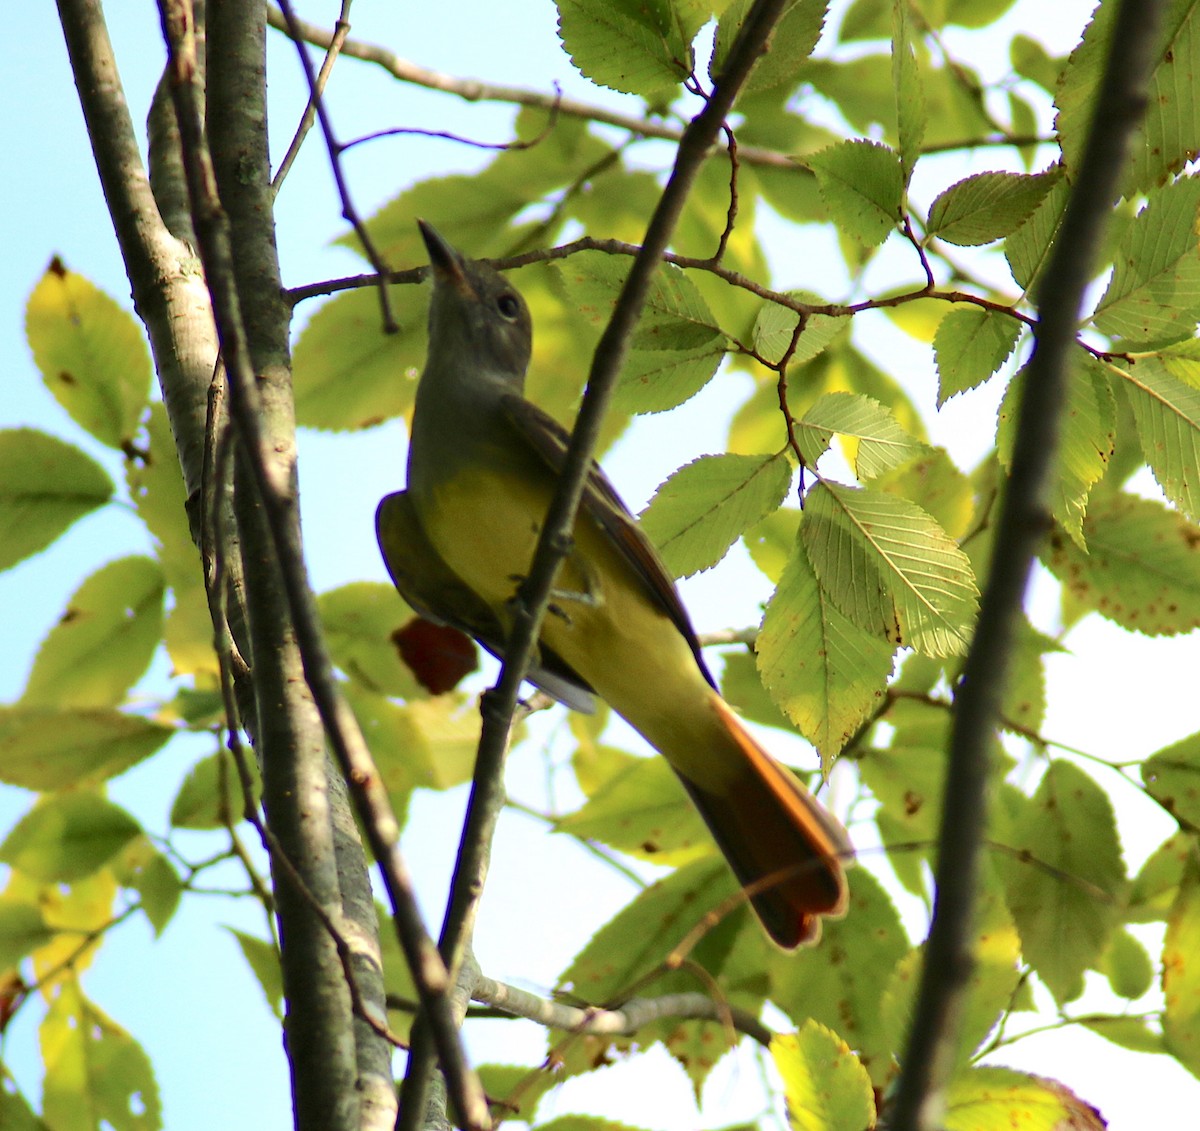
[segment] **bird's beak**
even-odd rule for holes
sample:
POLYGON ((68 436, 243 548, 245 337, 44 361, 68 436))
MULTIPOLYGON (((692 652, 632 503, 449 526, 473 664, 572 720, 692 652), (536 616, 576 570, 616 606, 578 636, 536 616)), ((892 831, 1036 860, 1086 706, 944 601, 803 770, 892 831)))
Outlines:
POLYGON ((417 224, 429 253, 431 266, 436 284, 449 286, 464 298, 473 301, 478 299, 477 293, 471 282, 465 268, 466 262, 463 256, 458 252, 442 237, 432 225, 422 219, 418 219, 417 224))

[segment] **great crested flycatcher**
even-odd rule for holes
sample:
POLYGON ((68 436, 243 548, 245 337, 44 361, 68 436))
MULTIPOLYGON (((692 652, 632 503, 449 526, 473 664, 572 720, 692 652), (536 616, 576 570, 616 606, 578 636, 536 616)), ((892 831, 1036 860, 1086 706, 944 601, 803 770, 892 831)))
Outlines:
MULTIPOLYGON (((573 535, 573 545, 557 576, 529 679, 569 705, 585 710, 598 694, 666 757, 696 805, 771 938, 785 949, 817 941, 821 916, 840 916, 848 903, 843 866, 853 854, 846 832, 797 779, 760 746, 715 689, 689 619, 664 565, 599 467, 592 465, 573 535)), ((463 629, 500 656, 511 624, 510 603, 529 565, 565 456, 569 436, 560 425, 522 396, 532 339, 531 317, 523 298, 497 271, 459 255, 429 224, 418 222, 431 259, 434 283, 426 365, 418 387, 408 456, 408 490, 385 497, 377 511, 377 535, 398 591, 421 613, 463 629)))

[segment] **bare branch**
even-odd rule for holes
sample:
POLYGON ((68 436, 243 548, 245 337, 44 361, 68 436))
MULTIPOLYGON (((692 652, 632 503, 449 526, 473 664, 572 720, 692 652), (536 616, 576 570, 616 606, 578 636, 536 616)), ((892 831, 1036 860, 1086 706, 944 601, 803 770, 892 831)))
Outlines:
MULTIPOLYGON (((338 142, 302 37, 288 0, 278 0, 298 52, 310 91, 310 105, 315 111, 325 139, 331 160, 331 167, 342 206, 342 216, 353 228, 370 263, 381 278, 386 275, 386 267, 366 227, 353 204, 341 164, 341 157, 344 147, 338 142)), ((383 324, 386 332, 395 333, 398 328, 393 315, 387 287, 381 282, 378 289, 383 324)))
POLYGON ((1082 299, 1126 164, 1131 140, 1147 104, 1146 88, 1163 3, 1122 0, 1116 18, 1107 62, 1079 172, 1037 296, 1039 311, 1035 347, 1019 415, 1010 482, 999 515, 996 547, 977 626, 959 687, 942 808, 934 913, 912 1025, 890 1122, 895 1131, 931 1131, 941 1125, 945 1086, 954 1063, 965 1000, 973 968, 973 916, 987 815, 987 792, 992 750, 1033 556, 1050 523, 1049 496, 1068 378, 1068 355, 1075 340, 1082 299))
POLYGON ((770 1044, 772 1032, 748 1011, 715 1001, 707 995, 697 992, 668 994, 658 997, 635 998, 623 1003, 619 1009, 583 1008, 549 1000, 526 990, 481 975, 477 977, 473 1000, 493 1006, 504 1013, 538 1022, 548 1028, 568 1030, 576 1034, 615 1036, 633 1036, 652 1022, 666 1019, 732 1022, 735 1029, 765 1046, 770 1044))
POLYGON ((352 713, 340 694, 320 631, 319 620, 296 539, 295 505, 288 476, 273 460, 263 428, 263 408, 249 354, 235 277, 228 225, 217 194, 216 183, 191 79, 195 63, 190 34, 190 7, 185 0, 160 0, 177 114, 181 134, 193 214, 228 371, 231 415, 245 448, 250 479, 268 519, 277 564, 283 579, 307 682, 364 822, 392 904, 399 939, 410 964, 452 1090, 467 1127, 489 1127, 486 1099, 465 1058, 448 1001, 449 980, 446 969, 420 918, 408 871, 398 849, 398 824, 352 713))

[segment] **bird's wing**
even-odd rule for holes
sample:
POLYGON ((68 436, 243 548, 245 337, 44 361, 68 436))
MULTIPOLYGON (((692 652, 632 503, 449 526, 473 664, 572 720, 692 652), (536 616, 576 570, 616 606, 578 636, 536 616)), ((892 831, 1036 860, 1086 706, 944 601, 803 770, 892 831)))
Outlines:
MULTIPOLYGON (((642 531, 598 463, 591 461, 580 509, 610 537, 643 585, 646 593, 685 637, 704 676, 712 686, 716 685, 704 662, 694 629, 673 581, 654 546, 642 531)), ((510 394, 502 398, 502 409, 514 428, 533 448, 556 475, 561 473, 569 442, 569 434, 555 419, 521 396, 510 394)))
MULTIPOLYGON (((396 589, 415 612, 429 620, 456 628, 477 640, 491 654, 502 660, 507 633, 491 606, 459 578, 430 543, 418 519, 407 492, 395 492, 384 497, 376 511, 377 540, 396 589)), ((537 687, 577 711, 595 713, 595 695, 587 683, 552 651, 542 647, 532 661, 526 678, 537 687)))

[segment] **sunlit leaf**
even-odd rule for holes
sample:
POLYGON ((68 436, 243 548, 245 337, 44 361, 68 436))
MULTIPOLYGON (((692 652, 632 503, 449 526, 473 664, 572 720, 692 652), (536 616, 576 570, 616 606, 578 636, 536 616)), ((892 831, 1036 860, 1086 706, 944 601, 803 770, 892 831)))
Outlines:
POLYGON ((1157 502, 1126 494, 1102 492, 1092 497, 1083 526, 1086 554, 1060 531, 1051 531, 1042 558, 1080 607, 1093 610, 1123 627, 1149 635, 1177 634, 1200 626, 1200 531, 1182 516, 1157 502))
POLYGON ((700 457, 672 474, 658 489, 640 519, 641 526, 662 555, 664 562, 675 576, 687 576, 714 566, 741 535, 782 503, 792 479, 792 467, 783 455, 752 456, 728 454, 700 457))
POLYGON ((819 579, 841 609, 862 627, 887 631, 889 638, 935 656, 955 655, 965 650, 977 608, 978 592, 968 558, 930 516, 908 501, 882 492, 823 483, 809 495, 807 519, 800 528, 819 579), (896 636, 888 627, 894 618, 896 636))
POLYGON ((875 1100, 870 1077, 847 1043, 832 1030, 809 1018, 796 1033, 776 1035, 771 1042, 772 1059, 783 1080, 791 1131, 845 1131, 872 1126, 876 1115, 875 1100))
MULTIPOLYGON (((1067 399, 1060 426, 1060 452, 1056 467, 1057 479, 1052 488, 1051 503, 1053 515, 1081 549, 1086 549, 1083 524, 1091 489, 1104 476, 1113 454, 1116 430, 1116 407, 1112 389, 1103 366, 1088 356, 1077 358, 1067 388, 1067 399)), ((1028 371, 1026 366, 1011 381, 1000 406, 996 439, 999 458, 1006 469, 1011 471, 1017 424, 1028 371)))
MULTIPOLYGON (((1200 116, 1192 92, 1194 75, 1200 72, 1200 36, 1196 32, 1200 14, 1192 0, 1170 0, 1162 17, 1158 40, 1151 57, 1155 61, 1146 88, 1147 110, 1136 129, 1131 144, 1132 161, 1123 191, 1128 195, 1161 184, 1169 174, 1179 169, 1200 150, 1200 116)), ((1078 47, 1072 53, 1058 85, 1055 100, 1059 110, 1055 124, 1069 170, 1078 170, 1109 50, 1117 5, 1103 3, 1097 7, 1078 47)))
POLYGON ((78 519, 108 502, 113 492, 112 483, 103 468, 79 449, 53 436, 30 429, 0 430, 0 569, 6 569, 47 547, 78 519))
POLYGON ((978 173, 958 182, 937 196, 931 207, 926 231, 928 236, 940 238, 959 247, 985 244, 1008 236, 1030 217, 1053 187, 1058 175, 1057 169, 1047 173, 1034 175, 1000 172, 978 173))
POLYGON ((851 140, 838 143, 809 157, 808 162, 816 176, 824 199, 837 226, 863 245, 873 247, 883 242, 899 223, 903 184, 901 164, 895 151, 885 146, 864 140, 851 140))
POLYGON ((120 773, 155 752, 175 733, 173 729, 136 716, 105 708, 60 710, 19 705, 0 707, 0 781, 32 790, 45 791, 96 784, 120 773))
POLYGON ((1056 1081, 1025 1074, 1006 1068, 981 1067, 968 1070, 953 1078, 947 1090, 944 1123, 945 1131, 1065 1131, 1104 1131, 1105 1125, 1097 1112, 1056 1081))
POLYGON ((949 311, 939 323, 934 341, 935 358, 938 372, 938 405, 942 405, 953 396, 977 387, 993 375, 1010 356, 1022 332, 1022 323, 1016 318, 995 310, 978 307, 966 307, 949 311))
POLYGON ((594 82, 625 93, 649 97, 670 90, 689 74, 692 64, 691 40, 700 25, 686 26, 676 18, 686 7, 659 0, 641 4, 632 0, 557 0, 559 15, 559 34, 563 47, 582 74, 594 82))
POLYGON ((1188 381, 1184 362, 1168 357, 1142 357, 1133 366, 1111 365, 1107 369, 1127 395, 1145 459, 1167 497, 1196 521, 1200 521, 1200 389, 1188 381), (1175 374, 1184 370, 1184 380, 1175 374))
POLYGON ((1200 1077, 1200 968, 1195 959, 1200 950, 1200 869, 1193 858, 1185 870, 1182 883, 1168 917, 1162 957, 1164 998, 1166 1007, 1163 1023, 1166 1046, 1193 1075, 1200 1077))
POLYGON ((50 883, 75 880, 97 871, 126 844, 141 832, 139 824, 124 810, 94 793, 79 791, 53 796, 39 803, 17 823, 0 846, 0 859, 32 877, 50 883))
POLYGON ((75 981, 64 984, 42 1023, 39 1035, 45 1072, 44 1089, 44 1115, 55 1131, 93 1131, 102 1126, 117 1131, 155 1131, 162 1126, 159 1094, 151 1063, 138 1043, 123 1029, 84 996, 75 981))
POLYGON ((76 422, 109 447, 119 448, 131 442, 150 392, 151 372, 144 335, 137 321, 114 300, 81 275, 69 271, 56 256, 28 299, 25 316, 26 336, 46 386, 76 422))
POLYGON ((39 649, 21 701, 25 707, 115 707, 145 671, 162 636, 164 578, 156 562, 146 557, 126 557, 110 563, 91 575, 69 599, 66 609, 39 649))
POLYGON ((557 821, 557 830, 583 839, 596 841, 655 863, 675 866, 713 851, 713 843, 698 813, 690 803, 674 772, 663 758, 638 758, 589 797, 583 806, 557 821))
MULTIPOLYGON (((742 91, 746 95, 770 89, 795 78, 800 65, 810 55, 820 36, 828 4, 826 0, 798 0, 786 6, 772 34, 771 50, 762 54, 754 65, 742 91)), ((738 31, 752 7, 752 0, 733 0, 725 5, 719 21, 713 59, 710 70, 714 79, 719 78, 738 31)))
POLYGON ((1030 804, 1013 827, 1011 847, 1015 854, 997 859, 1007 886, 1009 907, 1020 932, 1023 954, 1060 1003, 1074 999, 1083 990, 1082 976, 1105 949, 1117 920, 1119 899, 1125 884, 1125 873, 1111 802, 1101 788, 1085 773, 1066 760, 1052 761, 1030 804))
POLYGON ((1146 204, 1128 228, 1117 250, 1112 278, 1095 311, 1094 323, 1103 333, 1136 343, 1159 342, 1193 337, 1200 308, 1200 244, 1197 237, 1197 214, 1200 209, 1200 177, 1186 177, 1150 193, 1146 204))
POLYGON ((820 751, 826 769, 834 755, 840 751, 882 696, 892 665, 894 647, 885 639, 858 626, 839 610, 820 586, 802 541, 797 540, 780 581, 767 607, 756 644, 757 660, 762 680, 775 703, 820 751))
POLYGON ((904 463, 926 450, 926 446, 905 431, 888 409, 869 397, 842 393, 829 393, 817 400, 796 422, 796 433, 801 451, 810 467, 814 465, 828 445, 830 436, 836 433, 851 442, 855 470, 860 479, 871 479, 904 463))

